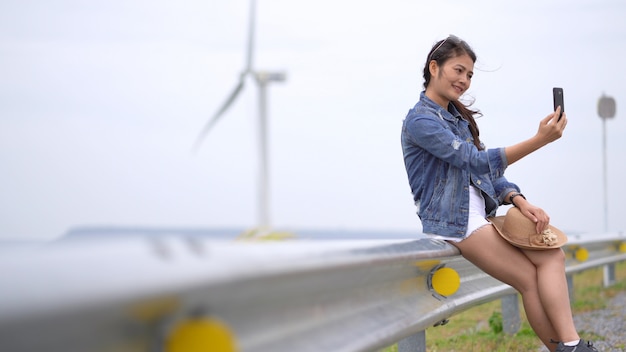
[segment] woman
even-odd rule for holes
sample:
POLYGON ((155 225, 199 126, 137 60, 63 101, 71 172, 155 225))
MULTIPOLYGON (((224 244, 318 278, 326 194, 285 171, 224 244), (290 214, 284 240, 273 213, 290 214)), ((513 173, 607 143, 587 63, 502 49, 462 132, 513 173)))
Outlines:
POLYGON ((528 321, 542 342, 552 351, 597 351, 591 344, 580 339, 573 322, 565 273, 565 257, 562 249, 530 250, 515 247, 501 237, 486 218, 494 216, 499 205, 512 204, 536 224, 536 233, 540 233, 549 225, 549 217, 545 211, 526 200, 518 186, 508 181, 503 175, 507 166, 561 137, 567 122, 565 113, 559 121, 560 107, 541 121, 537 134, 520 143, 504 148, 486 149, 479 139, 479 131, 473 116, 479 114, 458 101, 470 86, 476 56, 467 43, 454 36, 450 36, 434 45, 428 55, 423 73, 425 81, 420 100, 409 112, 403 124, 402 143, 405 164, 414 199, 425 233, 447 241, 457 247, 465 258, 493 277, 512 286, 521 294, 528 321))

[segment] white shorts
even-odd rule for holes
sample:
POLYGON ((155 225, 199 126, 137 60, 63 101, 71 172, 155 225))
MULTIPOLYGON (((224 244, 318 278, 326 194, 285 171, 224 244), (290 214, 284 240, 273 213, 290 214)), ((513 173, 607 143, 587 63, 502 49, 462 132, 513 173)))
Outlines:
POLYGON ((455 237, 427 234, 431 238, 457 242, 459 242, 467 238, 477 230, 486 225, 492 224, 486 220, 485 202, 479 189, 472 185, 470 185, 469 200, 469 213, 467 230, 464 237, 455 237))

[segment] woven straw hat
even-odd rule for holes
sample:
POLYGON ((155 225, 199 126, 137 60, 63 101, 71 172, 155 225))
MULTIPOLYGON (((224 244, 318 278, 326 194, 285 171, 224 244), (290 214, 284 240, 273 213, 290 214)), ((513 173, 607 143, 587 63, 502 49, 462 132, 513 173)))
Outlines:
POLYGON ((516 207, 511 207, 507 212, 505 216, 500 216, 489 218, 489 220, 494 226, 497 231, 503 238, 516 247, 527 249, 540 250, 558 248, 564 245, 567 241, 567 237, 562 231, 551 225, 550 225, 541 233, 536 233, 536 224, 529 219, 516 207))

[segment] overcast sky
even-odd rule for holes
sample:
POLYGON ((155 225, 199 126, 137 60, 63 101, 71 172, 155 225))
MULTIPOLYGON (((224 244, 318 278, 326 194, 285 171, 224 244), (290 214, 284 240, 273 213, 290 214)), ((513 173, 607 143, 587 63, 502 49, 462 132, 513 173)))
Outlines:
MULTIPOLYGON (((535 134, 540 120, 552 111, 552 86, 563 86, 569 122, 563 138, 508 168, 506 177, 519 185, 528 199, 551 214, 553 225, 569 231, 604 231, 602 180, 602 122, 597 113, 597 100, 604 92, 617 101, 617 116, 607 122, 609 231, 626 230, 625 206, 626 188, 620 185, 625 176, 626 92, 623 59, 626 54, 626 3, 619 0, 581 1, 454 1, 258 0, 255 69, 287 72, 287 81, 269 86, 271 222, 278 229, 335 229, 401 231, 421 231, 404 170, 399 138, 402 121, 421 91, 424 60, 433 43, 452 33, 470 42, 479 57, 469 94, 484 115, 478 122, 487 147, 509 146, 535 134)), ((54 238, 77 226, 254 227, 257 223, 257 87, 251 79, 239 99, 208 136, 197 155, 189 152, 199 131, 232 90, 244 65, 249 2, 245 0, 221 1, 154 1, 2 0, 0 8, 0 239, 54 238)))

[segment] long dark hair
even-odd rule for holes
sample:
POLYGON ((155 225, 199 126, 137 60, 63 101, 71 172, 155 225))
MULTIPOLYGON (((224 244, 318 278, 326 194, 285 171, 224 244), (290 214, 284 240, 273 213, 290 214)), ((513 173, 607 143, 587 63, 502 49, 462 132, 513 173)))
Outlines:
MULTIPOLYGON (((439 67, 443 67, 443 64, 448 60, 455 57, 466 54, 471 58, 474 63, 476 62, 476 55, 469 45, 464 41, 453 35, 451 35, 445 39, 441 40, 434 44, 429 53, 426 62, 423 73, 424 80, 424 90, 428 87, 431 79, 431 75, 429 67, 429 63, 434 59, 439 67)), ((474 116, 481 116, 480 111, 470 109, 469 106, 457 100, 451 102, 461 115, 469 124, 470 131, 474 139, 474 143, 479 150, 485 149, 479 139, 479 130, 474 116)))

